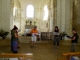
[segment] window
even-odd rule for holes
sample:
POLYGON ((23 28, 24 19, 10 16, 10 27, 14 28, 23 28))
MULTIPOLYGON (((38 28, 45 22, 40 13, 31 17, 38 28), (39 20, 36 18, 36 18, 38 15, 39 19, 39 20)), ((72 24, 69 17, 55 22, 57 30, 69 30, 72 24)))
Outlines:
POLYGON ((27 18, 33 18, 34 16, 34 7, 31 5, 29 5, 27 6, 27 10, 26 14, 27 18))
POLYGON ((17 15, 16 14, 17 8, 15 6, 13 9, 13 16, 17 15))
POLYGON ((46 4, 44 7, 44 13, 43 17, 44 15, 43 20, 47 20, 48 18, 48 8, 46 4))

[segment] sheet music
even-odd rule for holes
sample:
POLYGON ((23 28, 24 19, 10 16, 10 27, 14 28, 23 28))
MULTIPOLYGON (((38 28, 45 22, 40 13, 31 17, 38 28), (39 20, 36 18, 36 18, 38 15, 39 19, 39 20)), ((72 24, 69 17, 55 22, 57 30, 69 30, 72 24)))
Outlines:
POLYGON ((41 34, 36 33, 32 33, 32 36, 40 35, 41 34))
POLYGON ((21 32, 21 29, 18 29, 18 32, 21 32))
POLYGON ((61 35, 57 32, 53 32, 54 35, 61 35))

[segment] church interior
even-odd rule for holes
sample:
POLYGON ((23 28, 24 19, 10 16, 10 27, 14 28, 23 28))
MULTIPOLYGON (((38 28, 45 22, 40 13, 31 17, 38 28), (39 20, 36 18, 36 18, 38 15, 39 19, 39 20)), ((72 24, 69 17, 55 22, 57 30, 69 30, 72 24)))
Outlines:
MULTIPOLYGON (((71 44, 71 39, 70 39, 65 36, 61 36, 60 39, 60 45, 58 49, 56 49, 53 47, 54 37, 54 32, 53 34, 56 25, 57 26, 58 26, 60 33, 60 34, 64 34, 66 33, 71 36, 72 36, 72 29, 75 28, 79 37, 80 37, 80 20, 79 21, 80 17, 80 0, 0 0, 0 60, 5 60, 6 56, 9 58, 13 58, 14 56, 15 55, 15 58, 20 58, 17 60, 71 60, 71 57, 75 56, 80 58, 80 38, 78 40, 78 44, 76 46, 76 52, 70 52, 71 44), (18 53, 16 54, 14 54, 11 52, 11 31, 13 28, 15 24, 18 28, 19 40, 19 44, 20 48, 18 49, 18 53), (39 33, 40 34, 39 39, 37 39, 35 47, 33 48, 30 47, 31 39, 30 33, 31 29, 35 26, 37 26, 37 29, 39 33), (7 32, 9 33, 3 36, 1 36, 2 34, 2 32, 7 32), (25 57, 25 53, 26 54, 30 52, 29 57, 27 54, 25 57), (32 56, 30 56, 30 54, 32 54, 32 56), (11 55, 11 56, 9 55, 10 53, 11 55), (27 58, 25 58, 26 56, 27 56, 27 58)), ((16 59, 12 59, 15 60, 16 60, 16 59)), ((9 60, 11 59, 7 59, 9 60)))

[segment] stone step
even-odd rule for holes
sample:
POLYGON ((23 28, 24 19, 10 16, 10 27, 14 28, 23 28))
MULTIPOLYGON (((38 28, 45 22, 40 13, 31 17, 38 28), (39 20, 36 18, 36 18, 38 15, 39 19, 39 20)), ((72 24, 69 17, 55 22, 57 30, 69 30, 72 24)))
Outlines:
MULTIPOLYGON (((22 36, 22 38, 21 36, 19 40, 20 42, 21 43, 30 43, 31 41, 31 37, 22 36)), ((43 40, 45 41, 38 40, 40 41, 36 41, 36 43, 49 43, 51 41, 45 40, 47 41, 43 40)))

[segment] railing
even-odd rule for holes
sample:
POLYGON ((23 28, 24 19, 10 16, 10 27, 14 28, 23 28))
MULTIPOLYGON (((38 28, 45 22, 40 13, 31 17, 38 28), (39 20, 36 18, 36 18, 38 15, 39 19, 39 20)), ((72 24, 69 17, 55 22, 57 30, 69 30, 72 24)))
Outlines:
POLYGON ((33 56, 33 54, 31 53, 22 54, 18 54, 6 53, 4 54, 3 52, 1 55, 0 53, 0 58, 22 58, 22 60, 23 60, 27 58, 32 58, 33 56))
POLYGON ((70 53, 65 53, 61 55, 67 57, 67 60, 71 60, 71 57, 74 56, 80 55, 80 52, 74 52, 70 53))
POLYGON ((52 36, 53 36, 52 32, 41 32, 41 40, 52 40, 52 36))

